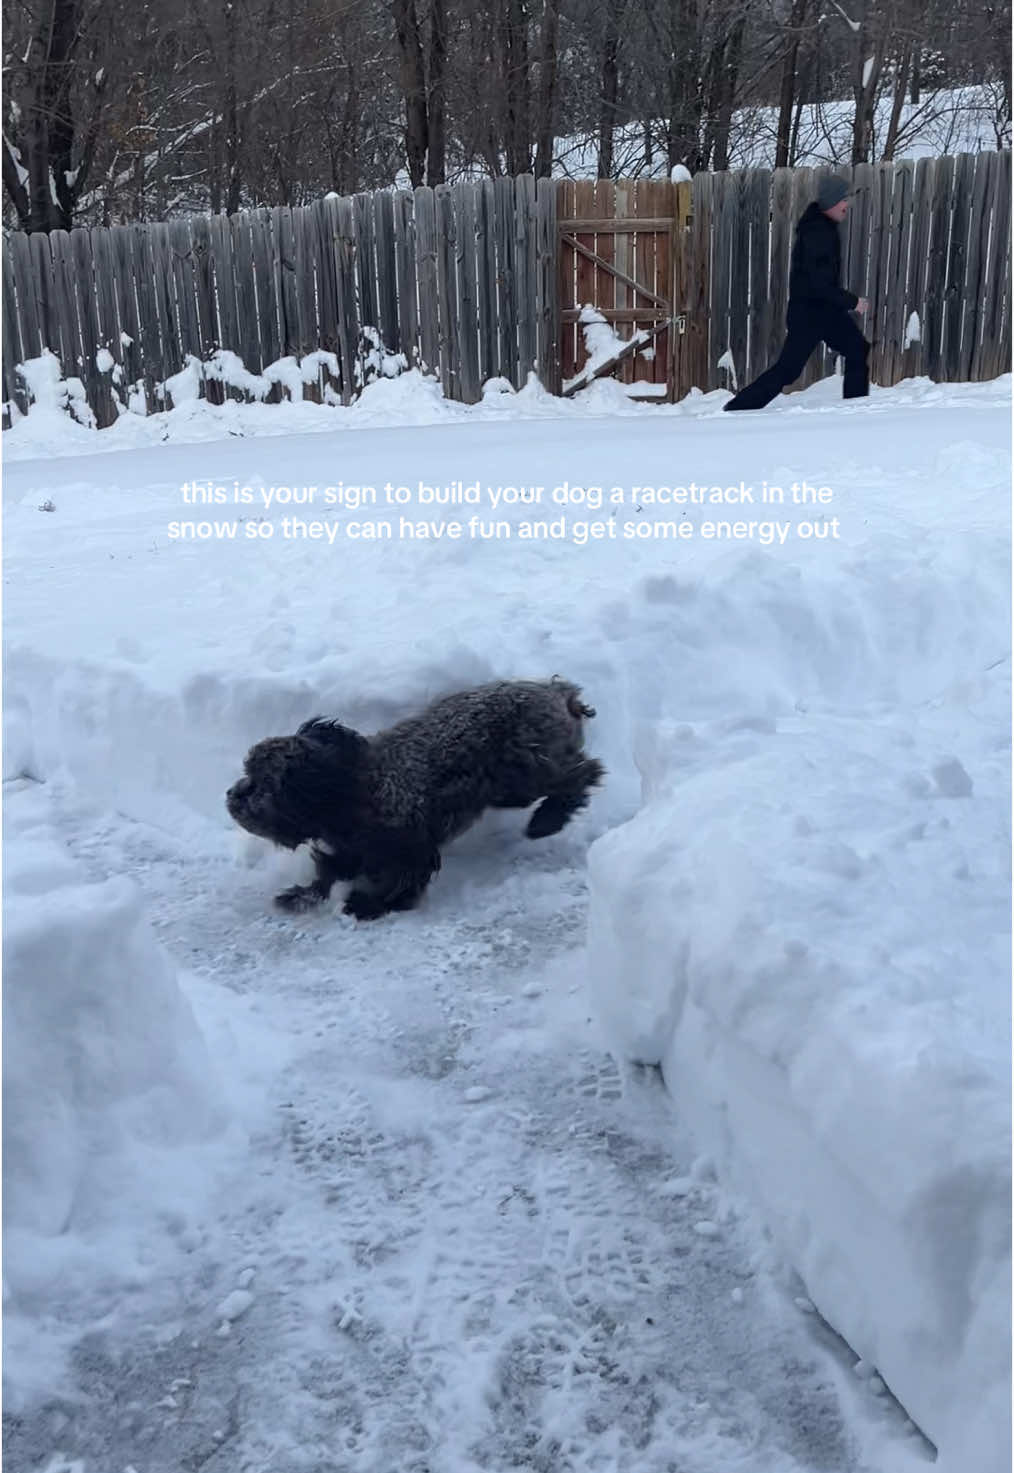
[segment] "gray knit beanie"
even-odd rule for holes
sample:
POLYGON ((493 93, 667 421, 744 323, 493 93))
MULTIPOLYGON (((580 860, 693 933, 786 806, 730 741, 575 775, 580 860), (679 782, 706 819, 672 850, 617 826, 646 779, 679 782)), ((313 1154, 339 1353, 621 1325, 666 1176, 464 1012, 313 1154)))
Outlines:
POLYGON ((826 211, 846 198, 850 192, 849 182, 840 176, 829 176, 820 183, 817 196, 817 202, 820 209, 826 211))

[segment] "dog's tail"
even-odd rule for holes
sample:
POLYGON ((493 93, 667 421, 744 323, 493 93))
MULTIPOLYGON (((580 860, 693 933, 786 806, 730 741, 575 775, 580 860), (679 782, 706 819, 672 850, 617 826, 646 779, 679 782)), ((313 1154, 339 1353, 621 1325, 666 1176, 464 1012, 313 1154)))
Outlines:
POLYGON ((552 683, 565 688, 566 694, 566 703, 568 712, 575 720, 595 718, 596 710, 581 700, 581 689, 557 674, 551 677, 552 683))
POLYGON ((580 691, 576 691, 568 697, 568 709, 571 715, 578 719, 583 718, 590 719, 595 717, 597 711, 580 700, 580 691))

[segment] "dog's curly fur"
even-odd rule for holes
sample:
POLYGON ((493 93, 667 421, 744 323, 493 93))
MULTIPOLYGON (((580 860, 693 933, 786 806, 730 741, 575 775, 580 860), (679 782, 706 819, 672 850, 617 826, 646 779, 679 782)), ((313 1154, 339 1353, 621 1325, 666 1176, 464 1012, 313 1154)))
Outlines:
POLYGON ((525 808, 541 799, 525 830, 532 839, 560 832, 605 774, 601 763, 583 752, 583 721, 596 713, 582 702, 578 686, 556 677, 548 681, 500 681, 442 698, 418 715, 367 738, 335 721, 317 717, 302 724, 294 735, 263 740, 247 753, 244 776, 229 789, 225 800, 231 817, 244 829, 289 849, 309 841, 317 875, 310 885, 293 887, 276 896, 276 905, 290 911, 305 910, 325 900, 336 880, 359 882, 346 898, 344 911, 362 920, 413 907, 440 866, 440 846, 469 827, 488 808, 525 808))

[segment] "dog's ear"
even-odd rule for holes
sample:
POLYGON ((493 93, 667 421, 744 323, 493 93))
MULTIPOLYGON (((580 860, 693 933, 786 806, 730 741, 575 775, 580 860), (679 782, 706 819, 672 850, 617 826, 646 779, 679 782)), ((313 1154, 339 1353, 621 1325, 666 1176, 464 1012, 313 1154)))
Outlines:
POLYGON ((334 720, 317 715, 303 722, 298 729, 296 734, 300 736, 314 736, 320 739, 326 739, 327 732, 338 725, 334 720))
POLYGON ((300 831, 304 837, 347 843, 353 838, 361 823, 367 792, 369 742, 364 736, 336 722, 316 717, 302 724, 290 742, 290 756, 277 792, 277 804, 293 831, 300 831))
POLYGON ((298 728, 297 736, 307 738, 331 751, 333 755, 350 765, 362 759, 368 748, 368 740, 359 733, 335 720, 318 716, 306 721, 298 728))

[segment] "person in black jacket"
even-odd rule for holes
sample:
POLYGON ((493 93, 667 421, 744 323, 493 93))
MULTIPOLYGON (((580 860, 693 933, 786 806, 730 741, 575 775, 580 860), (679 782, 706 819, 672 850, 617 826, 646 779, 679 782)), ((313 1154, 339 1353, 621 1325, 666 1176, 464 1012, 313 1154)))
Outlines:
POLYGON ((838 225, 847 215, 849 186, 846 180, 834 175, 821 183, 816 201, 809 206, 798 222, 791 260, 786 339, 776 362, 722 407, 726 410, 754 409, 764 407, 801 374, 808 359, 820 340, 844 359, 843 397, 849 399, 869 394, 868 357, 870 346, 849 312, 866 313, 869 303, 841 286, 841 252, 838 225))

